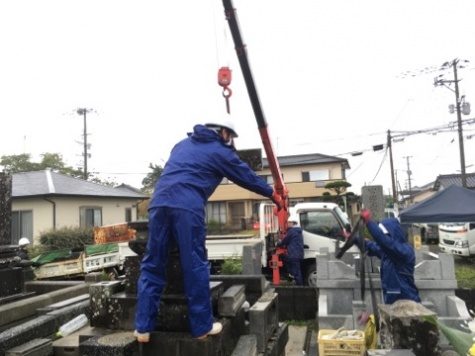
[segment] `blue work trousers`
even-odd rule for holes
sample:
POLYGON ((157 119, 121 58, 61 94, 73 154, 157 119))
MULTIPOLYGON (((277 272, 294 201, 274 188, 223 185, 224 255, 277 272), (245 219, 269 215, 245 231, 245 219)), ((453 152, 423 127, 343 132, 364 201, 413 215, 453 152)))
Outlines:
POLYGON ((161 295, 166 283, 166 267, 170 245, 175 242, 178 246, 183 274, 185 293, 187 297, 190 328, 193 337, 197 337, 205 334, 211 330, 213 321, 210 291, 209 272, 205 243, 206 232, 203 218, 186 210, 167 207, 159 207, 149 210, 149 235, 146 252, 141 264, 141 271, 138 283, 138 299, 135 323, 137 332, 149 332, 154 330, 159 309, 161 295))
POLYGON ((288 273, 292 275, 295 281, 296 285, 303 285, 303 280, 301 270, 301 259, 290 258, 286 258, 285 261, 286 266, 288 273))

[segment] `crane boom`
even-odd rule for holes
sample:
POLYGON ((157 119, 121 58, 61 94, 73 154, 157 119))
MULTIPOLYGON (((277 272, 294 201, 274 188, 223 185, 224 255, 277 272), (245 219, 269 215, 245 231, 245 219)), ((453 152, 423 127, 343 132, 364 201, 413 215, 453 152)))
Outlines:
POLYGON ((247 52, 241 36, 237 16, 231 0, 223 0, 223 5, 225 10, 225 14, 232 36, 236 52, 254 113, 261 138, 265 151, 271 173, 273 178, 275 191, 281 196, 284 203, 284 208, 278 211, 277 214, 279 225, 279 231, 282 236, 287 230, 288 208, 288 192, 282 177, 280 166, 276 156, 270 139, 267 122, 264 116, 252 74, 247 56, 247 52))

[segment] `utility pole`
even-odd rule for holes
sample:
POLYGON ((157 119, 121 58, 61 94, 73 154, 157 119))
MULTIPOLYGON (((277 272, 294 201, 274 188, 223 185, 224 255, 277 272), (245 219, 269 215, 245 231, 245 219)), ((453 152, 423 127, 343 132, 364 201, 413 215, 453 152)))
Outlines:
POLYGON ((407 166, 408 185, 409 193, 409 199, 411 203, 412 201, 412 194, 411 177, 412 173, 410 169, 410 158, 413 156, 406 156, 407 166))
POLYGON ((388 130, 387 133, 387 146, 389 150, 390 162, 390 169, 392 188, 392 193, 394 209, 398 214, 398 198, 394 173, 393 157, 392 150, 392 139, 390 130, 388 130))
POLYGON ((83 156, 84 158, 83 179, 86 180, 88 179, 88 167, 87 163, 88 157, 88 153, 87 132, 87 114, 92 111, 93 111, 93 109, 83 108, 78 108, 77 110, 77 114, 81 116, 82 114, 83 118, 83 156))
POLYGON ((457 120, 458 128, 459 148, 460 152, 461 174, 462 185, 465 189, 467 185, 466 182, 465 159, 464 151, 463 132, 462 125, 461 110, 459 96, 459 88, 458 83, 457 68, 458 60, 454 60, 452 63, 454 74, 456 104, 457 120))
MULTIPOLYGON (((457 70, 459 68, 465 68, 459 65, 460 61, 459 59, 454 59, 453 61, 444 63, 440 69, 446 69, 452 66, 454 74, 454 80, 450 80, 442 79, 443 73, 434 79, 434 86, 444 86, 451 90, 455 93, 456 103, 455 107, 457 115, 458 136, 459 142, 460 159, 461 169, 461 174, 462 186, 466 188, 466 180, 465 161, 464 148, 463 135, 462 120, 461 115, 462 115, 460 94, 459 93, 459 82, 457 70), (448 83, 449 85, 454 82, 455 90, 453 90, 449 87, 445 85, 448 83)), ((467 59, 462 62, 467 63, 468 61, 467 59)), ((469 110, 466 113, 464 109, 464 114, 468 114, 469 110)), ((464 96, 462 96, 462 100, 464 100, 464 96)))

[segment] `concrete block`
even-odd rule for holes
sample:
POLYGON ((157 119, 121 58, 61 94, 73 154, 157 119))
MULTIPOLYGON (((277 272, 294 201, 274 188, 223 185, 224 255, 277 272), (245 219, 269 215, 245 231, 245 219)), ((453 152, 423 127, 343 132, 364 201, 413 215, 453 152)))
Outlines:
POLYGON ((79 345, 79 349, 80 355, 89 356, 108 356, 112 355, 117 356, 134 356, 138 355, 138 344, 135 337, 133 336, 133 332, 120 332, 107 335, 91 337, 79 345))
POLYGON ((108 329, 86 326, 75 332, 65 337, 60 338, 54 341, 52 345, 53 346, 54 356, 80 356, 79 345, 90 338, 96 336, 101 336, 109 334, 113 332, 112 330, 108 329))
POLYGON ((36 338, 45 338, 57 332, 59 326, 54 316, 47 315, 43 315, 29 321, 10 328, 0 333, 0 355, 3 356, 7 350, 25 343, 36 338))
POLYGON ((328 262, 330 261, 330 257, 329 254, 323 254, 317 257, 316 259, 317 269, 317 281, 326 280, 330 279, 328 262))
POLYGON ((143 356, 154 356, 158 354, 169 356, 195 355, 204 356, 230 355, 235 347, 237 340, 233 340, 231 336, 232 326, 228 319, 220 319, 219 321, 223 323, 223 330, 220 334, 213 336, 209 336, 203 340, 198 340, 191 337, 189 333, 175 332, 155 332, 151 333, 151 338, 149 343, 143 345, 143 356))
POLYGON ((84 278, 85 283, 97 283, 103 281, 103 276, 105 275, 101 272, 90 272, 85 275, 84 278))
POLYGON ((16 294, 23 292, 24 284, 23 273, 21 267, 15 267, 9 268, 0 269, 0 297, 4 297, 16 294))
POLYGON ((343 261, 336 260, 334 261, 328 261, 328 273, 332 280, 344 279, 348 280, 349 279, 357 279, 355 272, 355 269, 348 265, 343 262, 343 261))
POLYGON ((8 324, 18 320, 24 319, 28 317, 36 315, 37 309, 63 300, 87 293, 89 288, 88 285, 82 282, 81 284, 43 294, 26 299, 0 306, 0 326, 8 324))
POLYGON ((448 314, 449 316, 453 316, 462 318, 467 320, 471 319, 471 317, 469 313, 465 303, 464 304, 463 300, 456 296, 448 296, 447 298, 448 314))
POLYGON ((439 253, 439 260, 441 264, 442 278, 442 279, 447 280, 455 280, 455 273, 454 256, 450 254, 443 253, 439 253))
POLYGON ((84 294, 71 298, 55 303, 49 305, 44 307, 40 308, 37 309, 38 313, 46 313, 55 310, 63 308, 74 304, 80 302, 84 301, 89 299, 89 294, 84 294))
POLYGON ((263 242, 258 242, 251 245, 247 245, 243 246, 242 265, 242 274, 247 275, 262 275, 262 266, 261 259, 263 246, 263 242))
POLYGON ((231 356, 257 356, 257 339, 255 335, 244 335, 240 337, 238 342, 231 356))
POLYGON ((40 295, 54 291, 74 286, 81 285, 85 285, 84 281, 57 281, 41 280, 36 281, 31 281, 25 282, 25 292, 33 292, 37 294, 35 295, 40 295))
POLYGON ((249 310, 250 333, 256 335, 257 339, 257 347, 259 352, 264 352, 268 341, 278 327, 278 294, 274 292, 266 292, 249 310))
POLYGON ((438 280, 442 279, 442 272, 441 265, 440 261, 436 260, 423 260, 415 266, 415 270, 414 277, 416 281, 420 279, 425 280, 438 280))
POLYGON ((235 316, 237 312, 241 307, 244 302, 246 297, 245 294, 245 285, 234 285, 229 288, 225 291, 221 297, 218 302, 218 311, 219 315, 224 316, 235 316))
POLYGON ((121 282, 117 281, 104 281, 104 282, 92 284, 89 285, 90 302, 91 308, 91 316, 90 318, 91 326, 105 326, 110 324, 110 319, 112 318, 110 306, 110 302, 112 295, 119 292, 122 288, 121 282))
POLYGON ((141 257, 137 256, 127 256, 124 261, 125 277, 125 289, 126 293, 131 294, 137 294, 137 284, 140 273, 140 269, 141 257))
POLYGON ((280 321, 291 320, 311 320, 315 319, 318 308, 318 292, 317 288, 302 286, 276 286, 275 289, 279 296, 278 308, 279 318, 280 321))
POLYGON ((265 356, 278 356, 285 355, 285 347, 289 339, 288 324, 284 323, 279 323, 278 329, 276 331, 269 341, 266 347, 265 356))
POLYGON ((8 356, 50 356, 53 350, 52 347, 52 341, 49 339, 41 338, 37 338, 15 347, 7 351, 5 355, 8 356))
POLYGON ((379 349, 377 350, 367 350, 367 355, 370 356, 415 356, 415 355, 411 350, 405 349, 404 350, 398 349, 399 350, 392 349, 388 349, 382 350, 384 349, 379 349))
POLYGON ((210 278, 211 281, 219 281, 223 283, 224 291, 233 285, 245 285, 246 299, 251 305, 255 303, 262 295, 265 291, 269 289, 270 284, 266 280, 263 275, 211 275, 210 278))

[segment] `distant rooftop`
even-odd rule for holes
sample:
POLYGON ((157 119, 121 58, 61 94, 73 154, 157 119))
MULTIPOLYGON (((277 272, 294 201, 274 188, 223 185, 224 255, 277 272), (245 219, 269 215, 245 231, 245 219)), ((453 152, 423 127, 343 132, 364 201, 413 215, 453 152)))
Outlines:
MULTIPOLYGON (((439 175, 436 180, 434 184, 434 190, 438 191, 442 188, 446 188, 451 185, 463 186, 462 185, 462 181, 461 174, 450 174, 448 175, 439 175)), ((475 189, 475 173, 470 173, 466 174, 466 181, 467 185, 466 187, 470 189, 475 189)))
POLYGON ((12 198, 20 198, 40 196, 75 196, 127 198, 145 199, 149 196, 132 187, 123 185, 116 188, 95 183, 76 178, 49 170, 36 171, 16 173, 12 174, 12 198))
MULTIPOLYGON (((312 154, 308 154, 287 156, 281 156, 277 157, 279 164, 283 167, 288 166, 321 164, 330 163, 341 163, 345 169, 349 169, 350 167, 347 159, 316 153, 312 154)), ((263 167, 267 168, 269 167, 267 158, 263 158, 263 167)))

